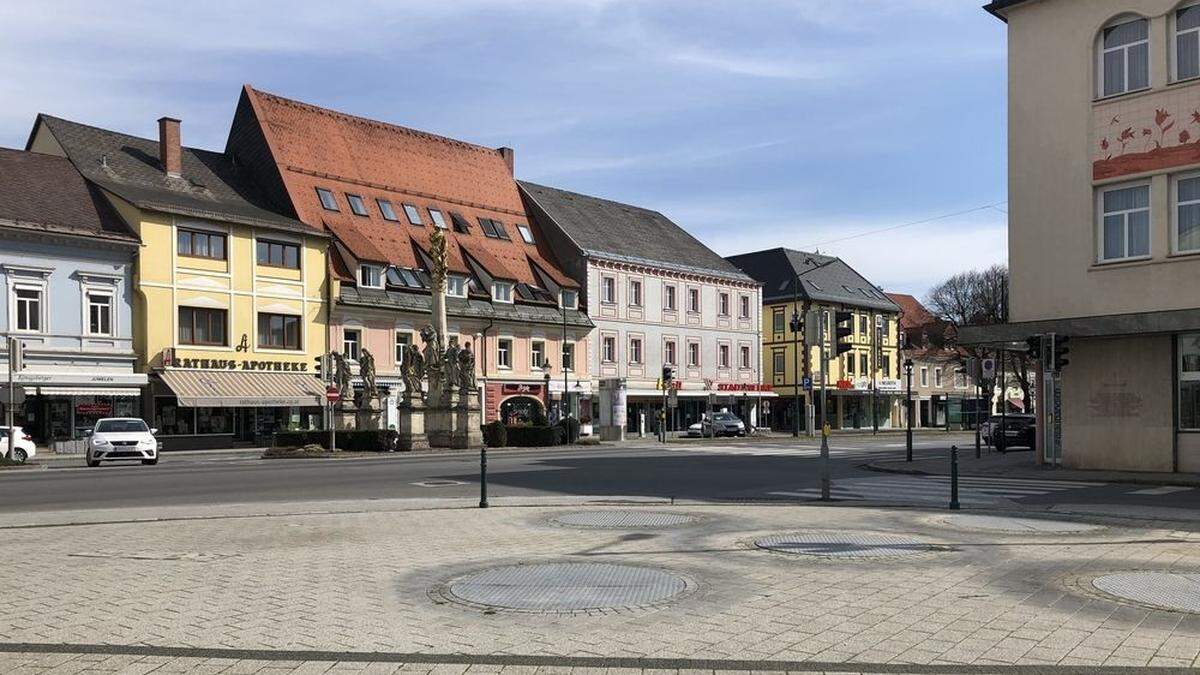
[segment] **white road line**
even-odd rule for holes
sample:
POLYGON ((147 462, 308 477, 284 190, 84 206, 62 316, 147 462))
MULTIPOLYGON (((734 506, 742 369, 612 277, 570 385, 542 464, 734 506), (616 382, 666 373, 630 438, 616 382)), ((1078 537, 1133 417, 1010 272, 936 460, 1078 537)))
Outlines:
POLYGON ((1165 495, 1184 491, 1195 490, 1195 487, 1185 486, 1161 486, 1163 487, 1150 488, 1132 491, 1127 494, 1148 495, 1165 495))

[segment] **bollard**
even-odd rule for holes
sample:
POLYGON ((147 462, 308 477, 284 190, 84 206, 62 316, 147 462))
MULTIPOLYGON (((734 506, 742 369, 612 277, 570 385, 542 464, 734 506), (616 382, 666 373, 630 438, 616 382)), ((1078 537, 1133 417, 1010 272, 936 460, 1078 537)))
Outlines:
POLYGON ((830 490, 830 451, 828 443, 828 439, 830 434, 830 428, 827 423, 822 430, 822 442, 820 448, 820 461, 821 501, 828 501, 831 499, 830 490))
POLYGON ((960 506, 958 496, 958 450, 957 446, 951 446, 951 494, 949 506, 949 510, 959 510, 960 506))
POLYGON ((487 464, 486 445, 481 446, 480 465, 481 478, 480 483, 480 499, 479 508, 488 508, 487 481, 487 464))

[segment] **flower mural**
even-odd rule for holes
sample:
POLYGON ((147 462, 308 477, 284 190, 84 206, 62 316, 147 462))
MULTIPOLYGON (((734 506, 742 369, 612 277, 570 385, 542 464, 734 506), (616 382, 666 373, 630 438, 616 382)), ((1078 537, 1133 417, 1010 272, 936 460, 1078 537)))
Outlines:
POLYGON ((1146 119, 1141 125, 1136 117, 1127 113, 1105 116, 1109 121, 1098 137, 1098 150, 1093 163, 1093 177, 1097 180, 1187 164, 1200 163, 1200 106, 1192 107, 1182 118, 1165 106, 1154 108, 1152 120, 1146 119))

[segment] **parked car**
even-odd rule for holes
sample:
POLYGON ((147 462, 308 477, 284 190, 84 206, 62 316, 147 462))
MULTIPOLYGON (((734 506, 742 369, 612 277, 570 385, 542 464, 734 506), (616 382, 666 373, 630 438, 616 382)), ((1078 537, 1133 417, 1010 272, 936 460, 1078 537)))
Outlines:
MULTIPOLYGON (((25 433, 22 427, 15 425, 16 437, 15 448, 12 458, 18 462, 24 462, 36 455, 36 446, 33 441, 32 437, 25 433)), ((6 426, 0 425, 0 456, 7 456, 10 433, 10 428, 6 426)))
POLYGON ((87 434, 88 438, 86 462, 89 467, 99 466, 101 461, 118 460, 140 460, 143 464, 152 465, 157 463, 161 444, 155 437, 158 429, 151 429, 143 420, 136 418, 104 418, 97 421, 94 426, 87 434))
POLYGON ((690 437, 727 436, 745 436, 747 432, 745 424, 735 414, 724 412, 713 413, 711 422, 708 418, 689 426, 687 434, 690 437))
POLYGON ((1012 447, 1022 447, 1033 449, 1036 444, 1036 416, 1029 414, 1009 414, 1003 418, 996 416, 989 420, 988 433, 987 437, 989 443, 1002 452, 1012 447))

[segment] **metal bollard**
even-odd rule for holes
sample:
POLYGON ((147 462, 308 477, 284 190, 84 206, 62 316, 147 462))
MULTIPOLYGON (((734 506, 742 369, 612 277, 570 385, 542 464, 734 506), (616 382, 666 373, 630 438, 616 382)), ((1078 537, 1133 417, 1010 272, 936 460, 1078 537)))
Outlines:
POLYGON ((830 451, 828 441, 830 433, 830 428, 827 423, 822 430, 822 442, 820 448, 820 477, 821 501, 829 501, 831 497, 830 462, 830 451))
POLYGON ((951 494, 949 506, 949 510, 959 510, 960 506, 958 496, 958 450, 957 446, 951 446, 951 494))
POLYGON ((481 445, 480 470, 481 474, 480 487, 481 492, 479 508, 488 508, 487 481, 487 464, 486 445, 481 445))

